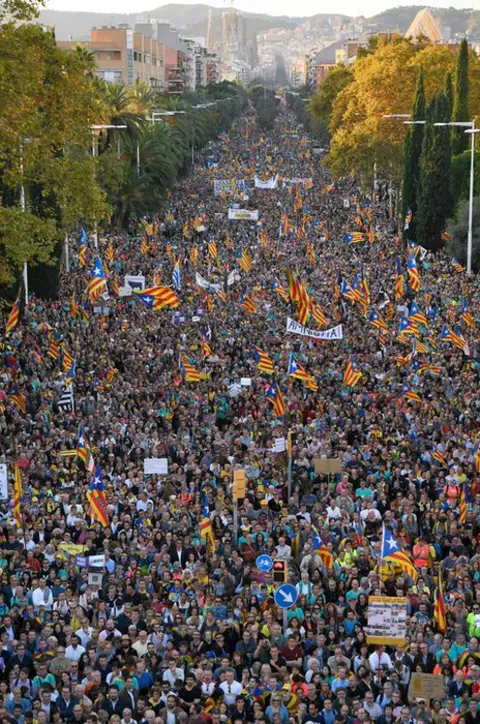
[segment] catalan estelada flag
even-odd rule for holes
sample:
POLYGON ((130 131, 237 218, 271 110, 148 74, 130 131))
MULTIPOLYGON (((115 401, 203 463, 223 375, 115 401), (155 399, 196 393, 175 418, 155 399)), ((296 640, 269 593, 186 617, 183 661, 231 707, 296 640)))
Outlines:
POLYGON ((167 306, 171 308, 176 308, 180 305, 180 301, 174 290, 168 287, 162 286, 155 286, 142 291, 133 290, 143 302, 150 308, 154 310, 159 310, 167 306), (151 297, 154 302, 149 302, 151 297))
POLYGON ((471 314, 468 309, 468 304, 465 300, 460 309, 460 317, 466 324, 469 328, 475 329, 475 322, 471 314))
POLYGON ((348 244, 352 244, 362 242, 364 239, 364 234, 360 232, 346 232, 344 235, 344 239, 348 244))
POLYGON ((277 277, 273 277, 272 287, 273 291, 277 293, 287 302, 289 301, 289 297, 288 294, 284 288, 279 281, 277 277))
POLYGON ((402 394, 405 399, 409 401, 420 402, 422 401, 422 399, 418 393, 412 389, 405 383, 403 387, 403 391, 402 394))
POLYGON ((277 417, 282 417, 286 412, 286 407, 282 393, 278 384, 274 381, 270 386, 267 392, 267 398, 273 405, 274 412, 277 417))
POLYGON ((406 552, 402 550, 399 544, 390 531, 383 525, 382 541, 380 557, 383 562, 390 562, 397 565, 415 581, 417 577, 417 572, 410 557, 406 552))
POLYGON ((381 315, 373 308, 370 314, 369 320, 372 326, 381 330, 388 333, 389 331, 388 325, 381 315))
POLYGON ((94 478, 90 484, 87 493, 87 498, 90 504, 92 518, 100 523, 103 527, 107 527, 109 523, 107 509, 107 503, 103 478, 99 466, 97 466, 94 478))
POLYGON ((238 249, 236 256, 237 261, 242 270, 247 273, 252 270, 252 260, 246 249, 243 246, 238 249))
POLYGON ((454 258, 452 258, 452 265, 455 270, 457 273, 461 273, 465 271, 465 268, 454 258))
POLYGON ((107 279, 100 257, 96 257, 93 268, 90 281, 88 282, 87 291, 89 298, 92 303, 102 294, 106 287, 107 279))
POLYGON ((437 582, 437 587, 435 592, 434 611, 433 611, 438 631, 443 634, 445 633, 447 628, 446 611, 446 606, 443 591, 443 579, 440 567, 437 582))
POLYGON ((202 497, 202 516, 200 524, 200 536, 205 542, 208 555, 214 555, 216 550, 216 544, 210 517, 208 502, 205 495, 202 497))
POLYGON ((420 279, 416 262, 414 250, 410 254, 407 265, 407 270, 411 287, 413 291, 418 292, 420 289, 420 279))
POLYGON ((312 543, 312 553, 319 555, 325 567, 329 570, 333 568, 333 556, 328 549, 315 528, 313 528, 312 543))
POLYGON ((304 368, 300 363, 296 361, 293 354, 290 355, 288 370, 287 374, 295 379, 297 379, 306 382, 309 380, 310 376, 304 368))
POLYGON ((354 303, 359 301, 359 295, 346 280, 342 280, 341 293, 344 297, 348 299, 354 303))
POLYGON ((418 306, 415 301, 412 301, 410 305, 408 317, 409 320, 417 324, 421 324, 426 327, 428 324, 427 319, 425 315, 418 306))
POLYGON ((343 379, 344 384, 350 387, 355 387, 361 379, 362 373, 358 370, 356 370, 355 363, 351 360, 347 362, 344 374, 343 379))
POLYGON ((20 316, 20 301, 18 297, 12 306, 6 324, 5 335, 8 335, 15 328, 18 323, 20 316))
POLYGON ((467 343, 466 339, 463 336, 459 330, 452 331, 447 325, 443 325, 440 336, 440 339, 445 342, 450 342, 459 349, 463 350, 467 343))
POLYGON ((242 294, 242 296, 240 300, 240 305, 250 314, 254 313, 256 310, 256 305, 248 294, 242 294))
POLYGON ((16 461, 14 467, 14 474, 13 497, 13 516, 16 522, 18 527, 22 526, 22 513, 21 508, 23 493, 21 474, 20 469, 16 461))
POLYGON ((262 350, 256 345, 254 355, 254 359, 257 364, 257 369, 263 372, 270 374, 274 372, 274 366, 272 361, 269 357, 267 353, 262 350))
POLYGON ((401 261, 399 257, 397 257, 396 262, 396 272, 394 290, 395 300, 399 301, 403 298, 405 291, 404 276, 401 261))

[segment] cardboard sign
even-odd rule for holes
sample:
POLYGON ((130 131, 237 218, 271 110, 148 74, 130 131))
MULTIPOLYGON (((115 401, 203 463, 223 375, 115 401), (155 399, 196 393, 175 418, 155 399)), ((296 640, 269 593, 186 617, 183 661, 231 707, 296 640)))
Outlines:
POLYGON ((144 461, 144 474, 151 474, 164 475, 168 474, 168 462, 167 458, 146 458, 144 461))
POLYGON ((445 689, 443 677, 437 675, 425 673, 413 672, 411 678, 408 693, 409 700, 422 698, 426 700, 437 698, 440 699, 444 699, 445 695, 445 689))
POLYGON ((314 465, 314 469, 317 474, 327 474, 329 475, 339 473, 342 471, 342 464, 340 459, 332 458, 314 458, 313 461, 314 465))
POLYGON ((406 635, 407 599, 398 597, 370 596, 368 603, 368 618, 366 630, 368 643, 376 645, 404 645, 406 635))

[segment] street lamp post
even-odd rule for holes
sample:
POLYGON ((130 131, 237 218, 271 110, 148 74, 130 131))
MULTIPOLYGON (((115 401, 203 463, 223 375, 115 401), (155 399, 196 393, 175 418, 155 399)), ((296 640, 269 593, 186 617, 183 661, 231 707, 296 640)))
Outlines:
MULTIPOLYGON (((105 124, 100 125, 91 125, 90 128, 92 132, 92 156, 94 159, 98 157, 98 153, 97 136, 95 132, 107 129, 111 129, 124 130, 129 127, 125 125, 105 124)), ((93 237, 95 249, 98 250, 98 240, 97 223, 95 219, 94 226, 94 230, 93 237)), ((137 159, 138 157, 138 143, 137 145, 137 159)))
POLYGON ((467 274, 471 276, 472 270, 472 252, 473 230, 473 209, 474 187, 474 165, 475 143, 475 136, 480 130, 475 128, 475 121, 470 121, 462 122, 459 121, 455 122, 438 122, 433 125, 438 126, 444 126, 461 127, 466 128, 465 133, 471 134, 471 146, 470 169, 469 192, 469 213, 468 224, 467 247, 467 274))

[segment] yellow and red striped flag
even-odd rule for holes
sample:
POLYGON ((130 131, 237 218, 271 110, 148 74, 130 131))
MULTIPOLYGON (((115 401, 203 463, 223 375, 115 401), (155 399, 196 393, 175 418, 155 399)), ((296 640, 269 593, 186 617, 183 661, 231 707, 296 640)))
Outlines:
POLYGON ((23 491, 21 475, 20 469, 16 461, 14 467, 14 474, 13 497, 13 515, 16 522, 19 527, 22 525, 22 517, 21 504, 23 495, 23 491))

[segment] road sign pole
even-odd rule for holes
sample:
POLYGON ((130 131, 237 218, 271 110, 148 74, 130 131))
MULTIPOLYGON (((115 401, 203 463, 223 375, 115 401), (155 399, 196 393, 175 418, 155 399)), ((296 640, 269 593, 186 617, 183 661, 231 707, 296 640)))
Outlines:
POLYGON ((284 608, 283 611, 283 633, 285 636, 288 626, 288 609, 284 608))
POLYGON ((234 540, 235 544, 238 544, 238 503, 236 499, 233 504, 233 516, 234 540))

